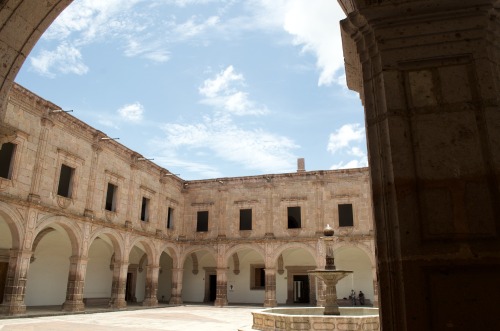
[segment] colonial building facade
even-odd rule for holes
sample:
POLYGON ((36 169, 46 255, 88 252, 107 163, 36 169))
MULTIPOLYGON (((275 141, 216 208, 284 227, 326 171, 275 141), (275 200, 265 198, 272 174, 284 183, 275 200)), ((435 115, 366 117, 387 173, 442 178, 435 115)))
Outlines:
POLYGON ((320 238, 324 227, 329 223, 336 231, 335 254, 337 267, 354 271, 353 277, 342 280, 338 287, 339 297, 347 297, 352 289, 361 290, 372 303, 377 304, 374 238, 370 186, 368 168, 330 171, 304 171, 301 161, 298 171, 293 173, 186 181, 164 169, 67 113, 60 111, 60 107, 37 96, 19 85, 13 85, 9 95, 4 120, 0 156, 0 297, 3 314, 22 314, 27 306, 60 305, 66 311, 83 311, 86 305, 107 304, 118 309, 134 301, 151 307, 161 302, 214 302, 218 307, 233 303, 258 303, 268 306, 293 303, 322 305, 324 287, 320 282, 308 276, 307 271, 325 266, 325 252, 320 238))

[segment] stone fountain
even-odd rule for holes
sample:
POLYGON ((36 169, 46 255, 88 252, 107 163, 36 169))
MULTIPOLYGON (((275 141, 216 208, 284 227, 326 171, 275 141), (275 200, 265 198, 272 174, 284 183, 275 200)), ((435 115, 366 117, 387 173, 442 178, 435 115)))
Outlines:
POLYGON ((253 316, 253 322, 252 329, 267 331, 314 330, 345 330, 368 331, 380 331, 380 326, 378 308, 358 307, 339 307, 337 301, 336 285, 339 281, 354 271, 336 270, 333 253, 334 231, 328 224, 324 231, 324 237, 320 238, 324 241, 326 253, 326 264, 324 269, 315 269, 308 273, 315 276, 324 281, 326 288, 326 300, 325 307, 278 308, 266 309, 256 312, 252 312, 253 316))
POLYGON ((324 315, 340 315, 339 307, 337 301, 337 297, 336 286, 338 281, 353 273, 353 271, 337 270, 334 263, 333 248, 333 239, 334 231, 328 224, 324 230, 324 237, 321 237, 325 244, 326 256, 326 263, 324 269, 316 269, 308 273, 315 276, 324 282, 326 286, 326 291, 325 296, 326 302, 325 304, 324 315))

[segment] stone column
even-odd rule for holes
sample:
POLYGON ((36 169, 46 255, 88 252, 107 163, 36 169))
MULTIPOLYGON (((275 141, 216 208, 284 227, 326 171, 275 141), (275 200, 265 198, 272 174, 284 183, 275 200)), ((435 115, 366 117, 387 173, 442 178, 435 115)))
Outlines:
POLYGON ((26 288, 27 276, 30 264, 30 260, 32 255, 32 251, 15 250, 11 250, 10 255, 3 301, 2 305, 0 307, 0 313, 8 315, 17 315, 24 314, 26 310, 26 306, 24 301, 26 288))
POLYGON ((500 277, 500 203, 500 129, 500 77, 498 69, 500 65, 500 26, 498 2, 490 0, 392 0, 339 0, 348 17, 341 22, 348 87, 359 92, 365 107, 369 162, 372 187, 382 330, 386 331, 439 330, 458 328, 465 330, 489 329, 498 322, 498 309, 491 301, 491 289, 497 288, 500 277))
POLYGON ((126 291, 126 284, 129 261, 115 261, 113 268, 112 293, 111 291, 110 308, 121 309, 126 308, 127 304, 125 299, 126 291))
POLYGON ((221 307, 227 306, 228 302, 227 297, 227 267, 222 267, 224 268, 217 268, 217 277, 216 294, 216 298, 214 304, 214 306, 221 307))
MULTIPOLYGON (((92 151, 93 149, 91 160, 90 170, 90 174, 87 191, 86 203, 85 208, 84 215, 88 217, 93 217, 94 215, 93 208, 94 210, 94 196, 96 180, 96 176, 98 164, 99 155, 103 148, 100 145, 100 139, 105 136, 101 133, 99 133, 94 136, 94 142, 92 145, 92 151)), ((107 192, 107 185, 104 189, 105 195, 107 192)))
POLYGON ((62 308, 63 311, 77 312, 85 311, 85 307, 83 301, 83 295, 88 257, 72 256, 70 259, 70 264, 67 287, 66 297, 66 301, 63 303, 62 308))
POLYGON ((183 272, 183 268, 173 268, 172 271, 172 282, 171 297, 169 303, 169 304, 176 305, 182 304, 182 290, 183 272))
POLYGON ((276 294, 276 268, 265 268, 265 294, 264 307, 276 307, 277 305, 276 294))
POLYGON ((157 291, 158 287, 159 265, 148 265, 147 268, 146 282, 145 295, 144 301, 142 303, 143 306, 158 306, 157 291))

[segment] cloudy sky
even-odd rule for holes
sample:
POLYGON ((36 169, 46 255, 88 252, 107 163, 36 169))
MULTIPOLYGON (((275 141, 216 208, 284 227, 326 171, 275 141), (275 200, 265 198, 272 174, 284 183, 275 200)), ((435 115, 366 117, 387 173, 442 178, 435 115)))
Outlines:
POLYGON ((20 84, 65 109, 74 109, 73 115, 112 137, 119 137, 121 143, 185 179, 198 179, 289 172, 295 172, 297 158, 302 157, 306 159, 306 170, 317 170, 367 166, 363 111, 358 95, 346 89, 339 24, 344 15, 334 0, 75 0, 46 32, 26 61, 16 80, 20 84))

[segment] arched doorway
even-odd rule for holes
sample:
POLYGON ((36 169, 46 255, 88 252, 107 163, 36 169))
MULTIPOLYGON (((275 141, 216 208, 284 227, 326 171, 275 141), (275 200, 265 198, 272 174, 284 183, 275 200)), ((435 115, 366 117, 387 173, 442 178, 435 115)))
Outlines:
POLYGON ((227 295, 228 303, 244 303, 263 304, 265 297, 265 263, 261 254, 256 250, 248 247, 244 247, 230 254, 227 263, 228 267, 227 278, 227 295))
POLYGON ((137 243, 131 250, 129 256, 129 264, 127 273, 126 284, 125 300, 129 303, 134 303, 141 302, 145 299, 146 276, 146 270, 148 263, 148 256, 144 248, 141 243, 137 243))
POLYGON ((168 303, 170 299, 172 292, 172 281, 173 273, 172 275, 173 264, 173 260, 171 256, 166 252, 164 250, 160 256, 159 268, 158 285, 158 290, 157 295, 158 301, 164 303, 168 303))
POLYGON ((213 254, 208 250, 202 249, 189 253, 185 259, 184 266, 182 300, 184 302, 210 303, 215 301, 216 297, 217 275, 216 266, 216 261, 213 254))
POLYGON ((0 304, 3 303, 4 292, 6 284, 10 255, 10 249, 12 249, 13 244, 11 231, 4 216, 0 212, 0 304))
POLYGON ((65 302, 70 264, 70 258, 72 255, 72 243, 69 235, 59 224, 52 224, 39 232, 36 237, 33 243, 33 250, 32 261, 28 271, 25 302, 27 306, 42 306, 61 305, 65 302))

